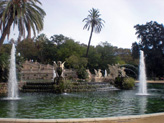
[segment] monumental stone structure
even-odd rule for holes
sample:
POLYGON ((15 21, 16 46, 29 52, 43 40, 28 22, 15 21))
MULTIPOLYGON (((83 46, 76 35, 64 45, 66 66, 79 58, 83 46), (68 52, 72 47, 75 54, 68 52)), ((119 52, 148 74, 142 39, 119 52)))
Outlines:
POLYGON ((29 61, 25 61, 21 70, 21 80, 37 80, 41 79, 45 80, 49 80, 53 79, 53 66, 48 64, 47 65, 41 64, 36 61, 37 62, 32 62, 31 60, 29 61))
MULTIPOLYGON (((32 62, 31 60, 29 61, 25 61, 25 63, 24 63, 20 73, 21 73, 21 80, 53 80, 54 78, 54 71, 55 69, 53 65, 47 64, 48 65, 41 64, 37 62, 32 62)), ((77 78, 77 74, 75 70, 71 69, 64 69, 64 65, 62 63, 63 67, 62 65, 63 71, 62 76, 65 78, 71 79, 72 78, 77 78)))

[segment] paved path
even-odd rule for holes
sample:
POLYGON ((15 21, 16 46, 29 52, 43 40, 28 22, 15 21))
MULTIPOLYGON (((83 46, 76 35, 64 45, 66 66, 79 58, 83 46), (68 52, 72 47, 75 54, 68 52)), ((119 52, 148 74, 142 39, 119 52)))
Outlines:
POLYGON ((164 113, 157 113, 153 114, 139 115, 126 116, 116 117, 100 118, 92 118, 76 119, 20 119, 0 118, 0 123, 164 123, 164 113))
MULTIPOLYGON (((147 83, 164 83, 164 80, 153 81, 151 80, 147 80, 147 83)), ((140 81, 136 81, 134 82, 138 82, 140 81)))

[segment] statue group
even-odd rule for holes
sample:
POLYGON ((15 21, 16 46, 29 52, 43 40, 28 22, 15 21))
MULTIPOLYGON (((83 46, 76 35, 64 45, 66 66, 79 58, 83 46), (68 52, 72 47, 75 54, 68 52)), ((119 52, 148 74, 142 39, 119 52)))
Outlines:
POLYGON ((101 82, 106 81, 113 80, 117 77, 119 76, 122 77, 126 77, 126 75, 125 68, 120 66, 119 64, 111 65, 108 64, 108 73, 106 69, 104 72, 104 76, 103 77, 102 70, 100 69, 96 70, 95 68, 94 71, 95 74, 90 74, 92 73, 88 70, 90 69, 87 69, 88 77, 89 81, 101 82))
MULTIPOLYGON (((111 65, 108 64, 108 70, 103 73, 105 73, 103 77, 102 71, 101 69, 97 69, 99 70, 94 69, 94 73, 96 74, 92 74, 89 70, 88 68, 86 71, 88 74, 88 81, 101 82, 109 80, 113 80, 117 77, 119 76, 121 77, 125 77, 126 75, 125 68, 120 66, 119 64, 111 65)), ((58 61, 57 64, 54 60, 54 69, 56 76, 54 79, 54 81, 56 84, 60 84, 58 83, 63 79, 64 75, 63 77, 64 68, 65 60, 64 62, 58 61)))

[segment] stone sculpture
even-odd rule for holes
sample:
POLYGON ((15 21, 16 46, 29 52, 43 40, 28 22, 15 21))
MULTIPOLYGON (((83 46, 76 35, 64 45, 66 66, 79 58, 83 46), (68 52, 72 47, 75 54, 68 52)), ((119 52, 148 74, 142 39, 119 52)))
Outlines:
POLYGON ((92 79, 92 75, 89 69, 86 70, 86 71, 88 74, 88 79, 91 80, 92 79))
POLYGON ((54 79, 54 83, 58 85, 59 83, 63 82, 63 78, 64 64, 66 62, 61 63, 63 62, 59 61, 56 63, 54 60, 54 69, 56 73, 56 77, 54 79))
POLYGON ((108 77, 112 79, 114 79, 119 76, 124 77, 126 76, 126 72, 124 70, 126 69, 124 67, 120 67, 120 65, 119 64, 111 65, 108 64, 109 70, 110 70, 110 74, 108 74, 108 77))
POLYGON ((98 77, 101 78, 102 76, 101 69, 98 69, 98 77))
POLYGON ((95 75, 95 77, 98 77, 98 73, 96 69, 94 69, 95 75))
POLYGON ((60 61, 57 62, 57 64, 54 60, 54 69, 56 73, 57 78, 58 77, 62 77, 60 76, 64 77, 61 75, 63 74, 65 61, 63 63, 60 61))

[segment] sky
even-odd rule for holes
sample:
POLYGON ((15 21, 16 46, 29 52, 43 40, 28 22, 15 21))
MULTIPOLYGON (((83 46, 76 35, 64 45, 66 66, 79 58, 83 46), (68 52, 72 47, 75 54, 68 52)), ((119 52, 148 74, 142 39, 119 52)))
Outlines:
MULTIPOLYGON (((135 30, 134 26, 138 24, 147 24, 145 22, 156 21, 160 24, 164 23, 164 0, 39 0, 42 4, 41 8, 43 8, 46 13, 44 20, 44 29, 40 33, 44 33, 49 38, 54 35, 58 34, 62 34, 77 41, 81 43, 88 44, 89 36, 91 31, 83 30, 85 23, 81 21, 86 18, 90 9, 94 8, 99 10, 101 15, 100 17, 105 21, 104 27, 102 29, 100 33, 93 33, 91 44, 95 46, 102 42, 106 41, 112 45, 112 46, 116 46, 120 48, 131 48, 133 42, 137 41, 138 42, 139 40, 135 34, 136 30, 135 30)), ((13 33, 17 36, 16 32, 13 33)))

